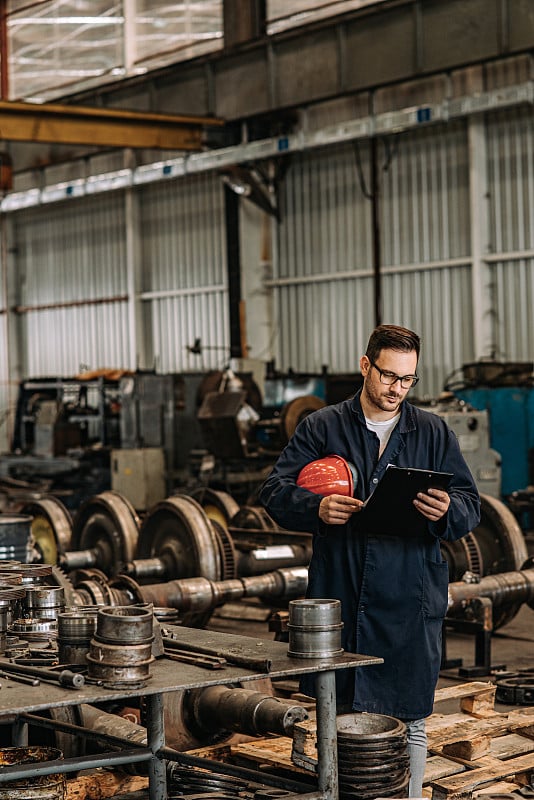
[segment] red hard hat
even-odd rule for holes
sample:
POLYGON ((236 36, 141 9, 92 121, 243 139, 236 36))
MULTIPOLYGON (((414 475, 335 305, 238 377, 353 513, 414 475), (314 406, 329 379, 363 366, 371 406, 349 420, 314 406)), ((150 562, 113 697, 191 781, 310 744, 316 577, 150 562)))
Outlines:
POLYGON ((352 497, 356 482, 356 472, 354 466, 338 455, 330 455, 309 463, 300 472, 297 479, 297 485, 317 494, 326 495, 337 494, 352 497))

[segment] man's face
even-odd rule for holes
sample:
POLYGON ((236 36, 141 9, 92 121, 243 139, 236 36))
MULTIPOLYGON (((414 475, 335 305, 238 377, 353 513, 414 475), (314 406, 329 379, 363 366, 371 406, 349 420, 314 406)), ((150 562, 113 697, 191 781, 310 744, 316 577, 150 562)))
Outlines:
POLYGON ((409 389, 403 388, 399 379, 391 385, 387 385, 382 382, 379 370, 392 373, 398 376, 416 375, 417 357, 416 351, 404 352, 388 349, 382 349, 373 366, 367 356, 363 356, 360 360, 360 369, 364 378, 364 384, 363 391, 368 402, 378 410, 386 412, 392 416, 396 414, 409 389))

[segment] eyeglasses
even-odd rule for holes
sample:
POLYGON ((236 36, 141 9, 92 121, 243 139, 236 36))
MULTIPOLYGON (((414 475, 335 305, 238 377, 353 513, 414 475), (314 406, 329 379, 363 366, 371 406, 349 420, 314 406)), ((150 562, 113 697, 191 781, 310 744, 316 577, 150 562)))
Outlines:
POLYGON ((410 375, 400 376, 391 371, 383 370, 376 365, 373 361, 369 359, 371 366, 375 368, 379 374, 381 383, 385 385, 392 386, 398 381, 399 381, 402 388, 408 389, 414 386, 418 383, 419 379, 418 375, 410 375))

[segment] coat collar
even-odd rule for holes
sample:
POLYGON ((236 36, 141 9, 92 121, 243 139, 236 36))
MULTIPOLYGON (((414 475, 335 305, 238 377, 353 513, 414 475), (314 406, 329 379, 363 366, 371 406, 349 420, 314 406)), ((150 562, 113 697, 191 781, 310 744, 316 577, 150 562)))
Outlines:
MULTIPOLYGON (((401 433, 407 433, 416 429, 415 408, 406 400, 401 403, 401 416, 396 429, 401 433)), ((351 401, 351 407, 361 423, 365 425, 365 418, 361 404, 360 398, 362 389, 360 389, 354 396, 351 401)))

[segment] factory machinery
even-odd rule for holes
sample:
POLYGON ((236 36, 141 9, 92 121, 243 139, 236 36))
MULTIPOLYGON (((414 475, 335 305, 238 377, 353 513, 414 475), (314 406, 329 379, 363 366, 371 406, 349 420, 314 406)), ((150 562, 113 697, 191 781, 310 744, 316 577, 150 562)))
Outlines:
MULTIPOLYGON (((285 608, 289 599, 305 594, 306 568, 311 556, 312 535, 279 529, 262 508, 238 505, 229 494, 203 487, 188 494, 175 494, 154 505, 141 520, 128 500, 116 492, 106 491, 87 500, 73 517, 57 498, 48 496, 21 504, 17 510, 30 517, 33 561, 59 566, 58 574, 65 583, 69 605, 145 602, 179 611, 183 625, 205 627, 216 607, 243 597, 258 597, 272 608, 285 608)), ((481 617, 479 607, 472 599, 480 582, 488 576, 521 571, 529 558, 524 536, 514 515, 502 501, 491 495, 481 494, 481 524, 458 542, 442 542, 442 553, 448 564, 451 586, 459 582, 473 587, 461 608, 452 606, 447 620, 450 627, 471 629, 477 636, 476 666, 488 666, 490 632, 510 622, 525 600, 517 600, 513 593, 500 593, 481 617), (477 641, 482 636, 483 650, 477 641)))
MULTIPOLYGON (((255 597, 282 617, 289 601, 305 594, 312 535, 280 530, 262 509, 239 505, 225 492, 198 488, 193 494, 172 495, 152 507, 141 520, 128 500, 116 492, 107 491, 88 499, 73 517, 56 497, 46 496, 21 503, 13 515, 0 515, 0 611, 10 608, 13 624, 0 632, 0 644, 4 635, 4 655, 10 655, 11 637, 29 637, 29 653, 12 679, 66 681, 66 688, 81 678, 74 656, 79 645, 79 621, 86 620, 90 609, 117 609, 122 617, 126 610, 151 608, 164 636, 168 654, 178 662, 204 664, 216 669, 221 653, 185 652, 172 632, 206 625, 215 608, 231 601, 255 597), (38 644, 52 629, 54 612, 59 620, 66 619, 75 634, 66 643, 69 659, 57 669, 57 658, 49 648, 38 644), (19 616, 15 615, 14 604, 19 604, 19 616), (45 660, 56 657, 55 666, 45 660)), ((447 624, 477 625, 486 636, 486 644, 491 631, 508 623, 525 602, 534 608, 534 566, 529 562, 524 537, 514 515, 499 499, 483 494, 481 524, 459 542, 443 544, 443 554, 450 566, 450 609, 447 624)), ((180 752, 241 736, 271 733, 290 736, 295 722, 307 718, 307 711, 302 705, 272 696, 272 690, 227 685, 165 694, 164 715, 166 740, 170 748, 180 752)), ((27 718, 37 743, 43 726, 52 725, 58 745, 67 756, 79 756, 112 740, 116 744, 145 740, 143 705, 126 719, 119 704, 96 708, 83 704, 48 711, 47 720, 27 718)), ((290 781, 279 785, 284 792, 294 788, 290 781)), ((173 769, 176 776, 181 772, 175 763, 173 769)), ((97 645, 106 654, 106 645, 97 645)))

